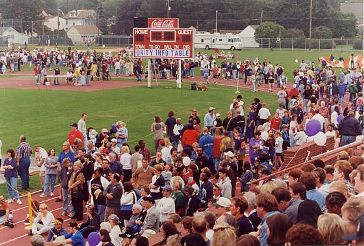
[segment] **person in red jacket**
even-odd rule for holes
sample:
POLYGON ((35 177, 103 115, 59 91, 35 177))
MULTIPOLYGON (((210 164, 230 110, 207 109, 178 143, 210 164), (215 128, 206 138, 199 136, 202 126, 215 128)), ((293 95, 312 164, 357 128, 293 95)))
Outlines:
POLYGON ((74 123, 70 125, 71 127, 71 129, 68 135, 68 142, 73 146, 76 139, 79 139, 82 143, 83 146, 84 137, 81 131, 78 130, 78 126, 77 123, 74 123))
POLYGON ((193 143, 198 142, 199 133, 198 131, 194 129, 192 124, 188 124, 187 128, 184 132, 182 136, 182 142, 181 142, 183 147, 187 147, 187 146, 191 147, 193 143))
POLYGON ((275 131, 279 131, 280 124, 281 122, 281 118, 280 118, 278 113, 276 111, 275 116, 276 117, 272 118, 271 123, 271 129, 273 129, 275 131))

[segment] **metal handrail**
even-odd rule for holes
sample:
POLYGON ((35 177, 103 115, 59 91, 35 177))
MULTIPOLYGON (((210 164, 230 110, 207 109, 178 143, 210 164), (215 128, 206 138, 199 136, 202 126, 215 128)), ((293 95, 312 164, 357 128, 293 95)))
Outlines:
POLYGON ((363 147, 364 143, 364 140, 360 140, 349 144, 324 153, 318 155, 314 157, 309 161, 293 166, 284 169, 276 172, 264 177, 252 181, 249 183, 254 184, 259 183, 260 181, 268 179, 279 176, 283 173, 283 174, 297 168, 299 168, 306 165, 311 163, 315 160, 324 158, 338 153, 345 150, 356 147, 362 145, 363 147))

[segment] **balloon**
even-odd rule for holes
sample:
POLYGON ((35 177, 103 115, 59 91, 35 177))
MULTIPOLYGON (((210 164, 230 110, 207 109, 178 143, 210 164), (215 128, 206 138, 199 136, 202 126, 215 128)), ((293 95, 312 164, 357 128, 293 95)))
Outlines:
POLYGON ((337 119, 338 124, 342 124, 340 123, 343 121, 344 117, 343 115, 339 115, 337 118, 337 119))
POLYGON ((306 133, 308 137, 313 136, 317 134, 321 129, 321 124, 318 120, 314 119, 310 119, 307 124, 306 127, 306 133))
POLYGON ((325 133, 321 132, 317 133, 314 137, 314 142, 319 146, 324 146, 326 144, 327 138, 325 133))
POLYGON ((88 240, 89 246, 96 246, 100 243, 101 239, 101 237, 99 233, 97 232, 91 232, 88 237, 88 240))
POLYGON ((182 162, 184 166, 189 166, 191 162, 191 159, 187 156, 183 157, 183 158, 182 162))
POLYGON ((264 131, 262 132, 261 133, 261 137, 265 142, 267 140, 269 135, 268 136, 268 132, 264 131))

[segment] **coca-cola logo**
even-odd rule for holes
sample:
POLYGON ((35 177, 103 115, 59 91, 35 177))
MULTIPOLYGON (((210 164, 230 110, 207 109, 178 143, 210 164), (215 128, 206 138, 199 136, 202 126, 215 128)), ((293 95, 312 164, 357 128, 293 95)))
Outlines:
POLYGON ((153 20, 151 23, 150 27, 153 28, 174 28, 174 20, 153 20))
POLYGON ((177 18, 148 18, 148 27, 151 28, 157 28, 155 29, 162 28, 167 29, 178 28, 179 26, 179 19, 177 18))

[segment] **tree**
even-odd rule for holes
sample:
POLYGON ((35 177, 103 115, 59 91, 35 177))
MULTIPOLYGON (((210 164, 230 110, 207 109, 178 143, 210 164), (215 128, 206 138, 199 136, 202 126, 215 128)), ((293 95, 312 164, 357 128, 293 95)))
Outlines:
POLYGON ((116 20, 116 24, 111 27, 113 32, 113 33, 118 34, 128 34, 128 35, 132 33, 133 23, 133 18, 137 16, 138 11, 141 5, 143 0, 123 0, 117 9, 116 20))
POLYGON ((97 6, 96 16, 97 20, 96 25, 100 30, 103 33, 101 34, 106 34, 108 33, 107 22, 105 16, 103 5, 101 1, 100 0, 98 7, 97 6))
POLYGON ((33 30, 35 32, 39 32, 42 27, 42 22, 44 18, 41 14, 43 9, 44 9, 44 5, 43 1, 35 0, 26 0, 28 1, 20 0, 2 0, 0 3, 0 7, 3 19, 17 19, 21 18, 23 26, 22 29, 24 30, 20 30, 16 27, 17 31, 23 31, 29 33, 33 30))
POLYGON ((284 27, 278 24, 271 22, 264 22, 256 29, 255 33, 255 37, 256 39, 267 38, 280 38, 285 29, 284 28, 284 27))
POLYGON ((319 27, 315 27, 312 32, 312 38, 321 39, 331 39, 333 34, 330 28, 325 26, 317 26, 319 27))
POLYGON ((143 0, 138 12, 138 16, 157 17, 167 17, 167 9, 166 0, 143 0))
POLYGON ((333 14, 333 20, 326 24, 331 28, 333 35, 333 37, 339 38, 343 37, 347 37, 351 38, 356 36, 357 32, 356 25, 356 18, 354 15, 350 14, 342 14, 341 12, 337 12, 333 14))
POLYGON ((284 30, 282 36, 282 38, 305 38, 304 32, 302 30, 295 28, 291 28, 284 30))

